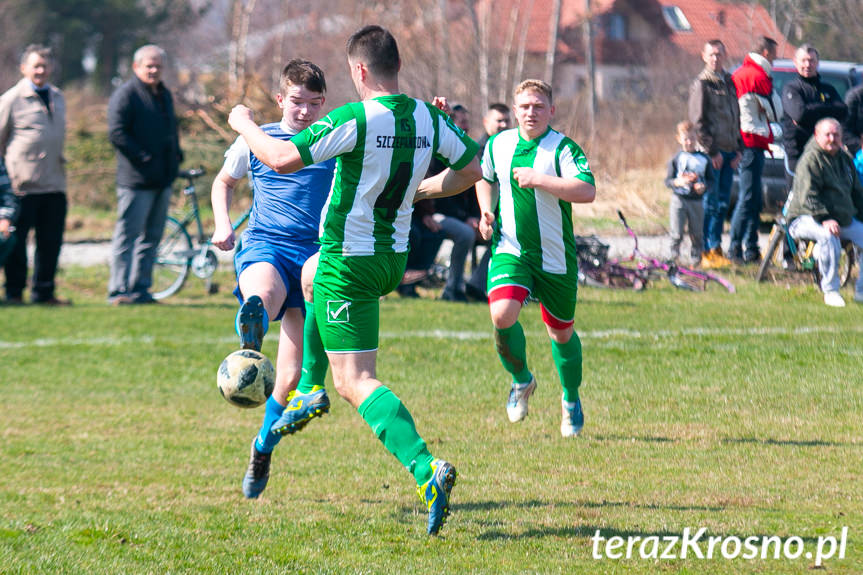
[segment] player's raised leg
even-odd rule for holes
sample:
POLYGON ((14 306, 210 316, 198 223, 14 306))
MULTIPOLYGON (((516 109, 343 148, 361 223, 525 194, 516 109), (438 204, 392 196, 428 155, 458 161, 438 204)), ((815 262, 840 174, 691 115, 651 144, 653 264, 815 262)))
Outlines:
POLYGON ((314 311, 313 296, 314 279, 319 255, 316 253, 307 260, 302 269, 302 286, 305 309, 303 336, 302 370, 299 383, 284 412, 272 425, 272 432, 280 435, 291 434, 302 429, 313 418, 328 412, 330 407, 330 401, 325 389, 325 378, 329 363, 320 336, 314 311))
POLYGON ((258 262, 250 265, 241 271, 238 284, 241 296, 245 296, 244 303, 255 300, 260 302, 264 315, 281 319, 279 350, 276 365, 276 385, 272 394, 265 404, 265 411, 261 428, 252 443, 250 461, 242 484, 244 496, 255 499, 265 488, 268 481, 272 452, 281 437, 270 434, 270 426, 282 413, 290 395, 295 388, 299 375, 302 334, 302 316, 298 308, 288 308, 284 316, 280 315, 281 308, 287 297, 287 289, 278 271, 272 264, 265 262, 258 262))

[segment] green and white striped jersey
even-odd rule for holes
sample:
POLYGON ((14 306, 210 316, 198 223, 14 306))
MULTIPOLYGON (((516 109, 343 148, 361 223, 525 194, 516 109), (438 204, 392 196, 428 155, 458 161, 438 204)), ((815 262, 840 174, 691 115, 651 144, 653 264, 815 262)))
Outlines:
POLYGON ((573 229, 571 204, 547 192, 537 189, 519 187, 512 173, 514 167, 531 167, 542 173, 565 178, 575 178, 594 185, 594 178, 583 150, 573 140, 550 128, 541 137, 528 141, 522 138, 517 128, 495 134, 488 142, 482 160, 483 178, 489 182, 499 184, 500 197, 496 212, 497 225, 493 237, 493 253, 508 253, 517 257, 533 259, 541 270, 551 273, 567 273, 567 260, 574 261, 576 255, 573 229))
POLYGON ((430 104, 402 95, 392 95, 349 104, 338 108, 293 138, 305 165, 316 163, 337 157, 333 186, 323 212, 321 227, 321 252, 349 256, 407 252, 414 196, 419 185, 424 178, 433 156, 455 170, 464 168, 478 152, 478 145, 452 123, 448 116, 430 104))

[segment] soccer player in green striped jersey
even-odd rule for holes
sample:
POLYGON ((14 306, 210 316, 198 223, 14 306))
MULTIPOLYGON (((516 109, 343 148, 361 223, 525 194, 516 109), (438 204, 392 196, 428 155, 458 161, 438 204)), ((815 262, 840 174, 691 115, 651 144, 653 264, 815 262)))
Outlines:
MULTIPOLYGON (((278 172, 286 173, 332 158, 337 158, 333 186, 322 215, 320 255, 314 280, 314 314, 307 315, 307 320, 316 322, 330 363, 336 391, 356 409, 386 447, 415 477, 420 495, 429 512, 427 533, 437 534, 449 512, 449 496, 457 475, 454 466, 431 455, 411 416, 399 398, 376 378, 380 297, 397 287, 405 270, 411 214, 415 196, 431 197, 458 194, 482 177, 476 155, 478 147, 435 106, 400 94, 398 79, 400 60, 396 41, 388 31, 378 26, 366 26, 353 34, 346 45, 351 77, 362 101, 342 106, 286 142, 270 138, 257 127, 248 108, 236 106, 228 119, 231 126, 242 135, 255 155, 278 172), (416 194, 433 155, 450 167, 423 184, 422 194, 416 194)), ((301 411, 307 398, 299 387, 290 405, 301 411)))
POLYGON ((583 150, 573 141, 549 126, 554 113, 551 86, 539 80, 525 80, 515 88, 513 108, 518 127, 498 133, 489 139, 482 160, 483 179, 475 185, 482 216, 479 229, 485 239, 492 239, 492 254, 487 283, 491 317, 494 326, 497 351, 504 367, 513 376, 506 413, 512 422, 522 421, 528 412, 528 399, 536 387, 536 381, 528 367, 524 331, 517 318, 525 302, 531 295, 540 301, 542 317, 551 341, 552 355, 563 387, 561 432, 564 437, 578 436, 584 421, 579 392, 582 376, 582 349, 579 337, 573 328, 577 289, 577 263, 572 218, 572 203, 591 203, 595 197, 594 178, 583 150))

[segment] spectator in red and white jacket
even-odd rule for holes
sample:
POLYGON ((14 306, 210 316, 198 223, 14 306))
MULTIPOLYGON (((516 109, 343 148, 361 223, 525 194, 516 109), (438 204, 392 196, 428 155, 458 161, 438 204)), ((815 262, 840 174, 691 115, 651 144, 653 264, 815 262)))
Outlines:
POLYGON ((738 98, 740 113, 740 130, 744 145, 742 158, 739 168, 739 187, 738 200, 731 219, 729 256, 736 263, 754 263, 760 260, 758 244, 758 229, 762 200, 762 175, 764 164, 764 152, 774 140, 774 130, 779 130, 778 119, 781 114, 781 99, 773 92, 772 64, 777 52, 777 42, 771 38, 762 36, 753 52, 746 55, 742 65, 732 76, 738 98))

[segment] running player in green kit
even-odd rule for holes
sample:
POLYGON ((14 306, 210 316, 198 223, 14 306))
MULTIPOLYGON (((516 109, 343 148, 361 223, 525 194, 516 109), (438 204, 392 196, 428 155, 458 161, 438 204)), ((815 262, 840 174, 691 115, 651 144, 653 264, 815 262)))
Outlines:
POLYGON ((582 350, 580 340, 573 328, 577 289, 577 263, 572 218, 572 203, 591 203, 595 197, 594 179, 583 151, 575 142, 549 127, 554 111, 551 86, 539 80, 524 80, 514 91, 514 112, 518 127, 498 133, 489 139, 482 160, 483 179, 475 185, 482 216, 479 229, 485 239, 492 238, 492 254, 488 276, 488 294, 497 350, 503 365, 513 378, 507 406, 508 418, 513 422, 521 421, 528 414, 528 399, 537 386, 527 364, 525 335, 518 318, 525 301, 531 295, 540 301, 542 317, 551 340, 552 354, 563 387, 561 432, 564 437, 576 437, 583 427, 584 418, 578 391, 582 377, 582 350))
MULTIPOLYGON (((423 195, 451 195, 466 189, 482 176, 476 156, 478 145, 451 123, 448 117, 435 106, 400 94, 398 83, 400 59, 396 41, 389 32, 378 26, 366 26, 353 34, 346 45, 351 77, 362 101, 340 107, 287 142, 268 137, 254 123, 251 112, 243 106, 234 107, 228 123, 244 137, 255 156, 280 173, 292 172, 311 164, 337 157, 333 187, 322 215, 321 250, 314 282, 314 312, 305 319, 317 323, 338 393, 356 409, 386 447, 413 475, 429 513, 427 533, 437 534, 449 513, 449 495, 457 477, 454 466, 431 455, 406 407, 393 392, 376 379, 380 297, 396 288, 402 278, 406 263, 411 212, 415 196, 433 156, 440 158, 450 167, 424 186, 423 195)), ((309 398, 300 388, 286 410, 303 411, 308 399, 322 405, 322 389, 309 398)))

